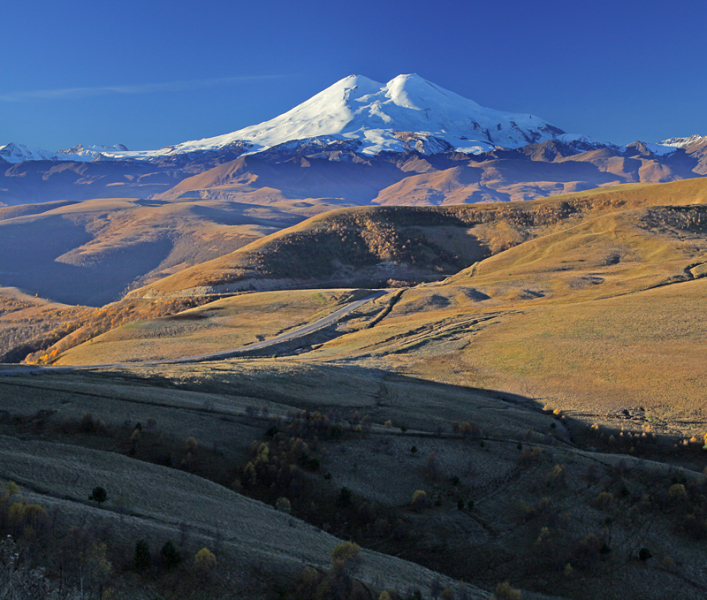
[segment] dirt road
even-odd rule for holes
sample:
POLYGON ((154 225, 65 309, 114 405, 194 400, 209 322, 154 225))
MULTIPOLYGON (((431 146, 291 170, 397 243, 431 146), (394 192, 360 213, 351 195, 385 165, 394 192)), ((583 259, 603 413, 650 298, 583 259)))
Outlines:
POLYGON ((316 331, 331 325, 363 305, 388 293, 382 290, 361 299, 348 304, 328 315, 314 322, 266 340, 230 350, 207 354, 176 359, 167 359, 138 362, 72 366, 8 365, 6 369, 0 366, 0 376, 6 376, 47 370, 56 371, 73 371, 97 368, 120 368, 141 365, 175 364, 190 363, 231 358, 250 351, 259 350, 285 342, 302 338, 316 331))

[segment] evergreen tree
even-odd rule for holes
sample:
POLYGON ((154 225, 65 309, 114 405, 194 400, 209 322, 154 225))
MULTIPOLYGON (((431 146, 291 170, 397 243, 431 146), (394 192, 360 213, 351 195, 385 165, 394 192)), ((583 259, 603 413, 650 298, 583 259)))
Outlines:
POLYGON ((182 559, 181 555, 172 541, 168 540, 163 546, 160 552, 162 559, 164 568, 168 570, 174 568, 180 563, 182 559))

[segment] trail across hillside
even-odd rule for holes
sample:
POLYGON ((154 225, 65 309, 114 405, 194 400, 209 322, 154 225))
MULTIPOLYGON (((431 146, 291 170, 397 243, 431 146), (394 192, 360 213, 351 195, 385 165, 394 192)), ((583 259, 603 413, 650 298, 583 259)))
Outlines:
POLYGON ((285 342, 296 340, 335 323, 345 316, 363 305, 390 292, 381 290, 362 299, 354 301, 316 321, 266 340, 250 344, 230 350, 176 359, 166 359, 135 362, 71 366, 38 366, 34 365, 18 366, 11 366, 6 369, 0 368, 0 376, 22 374, 49 369, 53 371, 68 370, 73 371, 97 368, 128 367, 139 365, 179 364, 199 362, 211 360, 220 360, 234 357, 250 351, 261 350, 285 342))
POLYGON ((362 299, 352 302, 328 315, 312 323, 263 341, 250 344, 231 350, 178 359, 169 359, 151 362, 140 363, 140 364, 187 363, 230 358, 254 350, 259 350, 285 342, 300 338, 331 325, 363 305, 388 293, 387 291, 379 291, 362 299))

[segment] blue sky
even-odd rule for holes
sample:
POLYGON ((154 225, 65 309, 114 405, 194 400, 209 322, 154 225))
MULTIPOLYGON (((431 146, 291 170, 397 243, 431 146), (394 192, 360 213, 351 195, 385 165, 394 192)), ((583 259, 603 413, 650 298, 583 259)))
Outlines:
POLYGON ((414 73, 492 109, 533 113, 563 129, 614 142, 655 141, 674 135, 707 134, 707 62, 704 49, 707 3, 618 0, 567 1, 385 0, 348 2, 275 0, 247 1, 133 1, 109 2, 74 0, 70 3, 26 0, 4 4, 0 17, 0 33, 5 51, 0 67, 0 145, 13 141, 54 150, 77 144, 123 143, 132 149, 151 149, 178 142, 223 134, 276 116, 349 74, 362 74, 383 83, 401 73, 414 73))

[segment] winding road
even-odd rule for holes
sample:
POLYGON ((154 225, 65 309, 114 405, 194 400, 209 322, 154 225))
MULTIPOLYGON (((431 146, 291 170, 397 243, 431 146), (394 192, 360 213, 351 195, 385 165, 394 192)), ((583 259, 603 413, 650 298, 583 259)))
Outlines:
POLYGON ((266 340, 249 344, 238 348, 213 353, 174 359, 164 359, 136 362, 71 366, 43 366, 31 365, 0 367, 0 376, 23 374, 40 371, 72 371, 99 368, 120 368, 144 365, 179 364, 228 359, 253 350, 259 350, 285 342, 302 338, 314 332, 329 326, 337 322, 345 316, 365 304, 389 293, 389 290, 381 290, 364 298, 349 303, 326 316, 313 322, 266 340))

